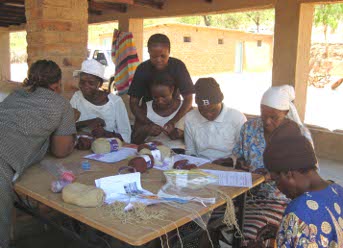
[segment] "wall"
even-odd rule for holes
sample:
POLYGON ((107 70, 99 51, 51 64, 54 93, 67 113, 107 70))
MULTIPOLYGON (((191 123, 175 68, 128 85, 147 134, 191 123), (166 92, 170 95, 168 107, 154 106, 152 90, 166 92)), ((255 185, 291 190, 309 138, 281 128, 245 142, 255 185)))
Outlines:
POLYGON ((238 31, 208 27, 203 27, 181 24, 164 24, 144 28, 144 43, 145 47, 150 36, 156 33, 162 33, 167 35, 171 42, 171 56, 181 59, 186 65, 192 76, 235 71, 235 66, 236 46, 238 42, 243 42, 243 71, 247 72, 266 71, 271 70, 272 62, 272 35, 255 34, 238 31), (184 42, 184 37, 190 37, 192 42, 184 42), (258 39, 262 41, 261 47, 256 46, 258 39), (222 39, 224 44, 218 44, 218 39, 222 39))

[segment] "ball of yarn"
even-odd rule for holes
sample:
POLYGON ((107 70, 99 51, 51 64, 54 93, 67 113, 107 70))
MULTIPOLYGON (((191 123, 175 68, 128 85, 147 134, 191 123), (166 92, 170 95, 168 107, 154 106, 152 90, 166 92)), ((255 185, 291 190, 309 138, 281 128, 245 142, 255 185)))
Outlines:
POLYGON ((138 146, 137 150, 139 154, 144 155, 144 154, 148 155, 152 155, 154 158, 154 159, 162 162, 167 158, 171 157, 171 149, 168 147, 164 146, 161 142, 155 142, 152 142, 144 144, 138 146))
POLYGON ((102 205, 105 198, 105 194, 103 190, 94 186, 85 185, 80 183, 71 183, 63 188, 62 193, 62 198, 64 202, 76 205, 82 207, 97 207, 102 205))
POLYGON ((131 159, 128 164, 130 166, 134 168, 135 168, 136 171, 139 172, 143 173, 154 166, 154 159, 152 155, 142 155, 131 159))
POLYGON ((52 181, 51 184, 51 191, 55 193, 58 193, 62 191, 64 187, 71 183, 70 181, 62 180, 55 180, 57 181, 52 181))
POLYGON ((97 154, 108 153, 115 151, 118 151, 119 148, 122 147, 122 142, 120 139, 116 138, 97 138, 92 144, 91 148, 93 152, 97 154))

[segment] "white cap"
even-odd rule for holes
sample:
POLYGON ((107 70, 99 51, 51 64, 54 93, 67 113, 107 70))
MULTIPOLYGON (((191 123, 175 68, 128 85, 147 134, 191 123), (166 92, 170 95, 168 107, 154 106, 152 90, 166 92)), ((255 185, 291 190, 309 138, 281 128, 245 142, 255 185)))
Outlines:
POLYGON ((102 64, 97 61, 93 59, 88 59, 82 62, 82 64, 81 69, 79 70, 74 71, 73 76, 79 76, 81 72, 89 74, 100 77, 101 78, 104 80, 108 80, 109 79, 105 78, 104 72, 105 74, 105 68, 102 64))

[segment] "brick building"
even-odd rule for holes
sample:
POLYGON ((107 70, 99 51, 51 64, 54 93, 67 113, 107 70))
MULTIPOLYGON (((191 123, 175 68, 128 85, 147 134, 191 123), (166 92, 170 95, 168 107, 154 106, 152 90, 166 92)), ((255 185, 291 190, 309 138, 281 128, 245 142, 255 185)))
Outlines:
MULTIPOLYGON (((272 67, 273 41, 273 35, 269 34, 258 34, 220 28, 199 26, 184 24, 173 23, 169 24, 163 24, 150 26, 144 28, 143 39, 143 58, 144 60, 149 58, 146 45, 150 36, 156 33, 162 33, 167 35, 171 42, 171 56, 181 59, 186 65, 191 75, 194 76, 225 72, 253 72, 270 71, 272 67)), ((109 40, 112 40, 112 34, 105 34, 100 37, 100 44, 110 44, 109 40)))

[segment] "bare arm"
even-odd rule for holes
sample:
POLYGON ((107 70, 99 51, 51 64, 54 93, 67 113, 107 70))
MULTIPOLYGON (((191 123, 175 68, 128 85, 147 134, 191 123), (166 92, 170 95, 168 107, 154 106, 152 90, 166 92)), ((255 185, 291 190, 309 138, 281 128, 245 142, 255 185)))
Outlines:
POLYGON ((70 135, 66 136, 52 136, 51 139, 51 153, 55 156, 59 158, 62 158, 67 156, 72 153, 72 152, 74 148, 74 139, 75 141, 74 135, 70 135))
MULTIPOLYGON (((138 98, 134 96, 130 96, 130 108, 136 119, 138 121, 143 124, 148 124, 152 122, 146 117, 146 113, 144 110, 144 108, 139 106, 140 98, 138 98)), ((145 106, 145 104, 142 105, 145 106)))

